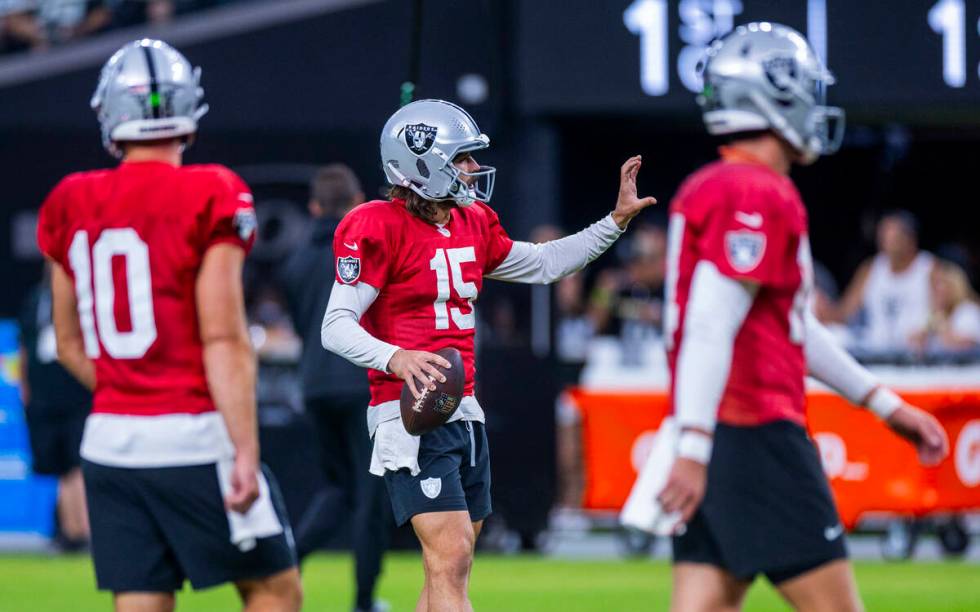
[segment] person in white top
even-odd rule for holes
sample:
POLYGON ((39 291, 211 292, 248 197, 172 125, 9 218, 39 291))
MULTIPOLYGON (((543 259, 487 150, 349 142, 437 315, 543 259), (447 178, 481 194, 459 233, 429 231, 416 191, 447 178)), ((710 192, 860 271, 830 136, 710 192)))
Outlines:
POLYGON ((924 327, 912 335, 911 342, 920 351, 933 351, 956 352, 975 350, 980 348, 980 304, 964 271, 954 263, 945 261, 938 261, 931 278, 931 296, 932 310, 927 323, 924 327))
POLYGON ((866 350, 884 352, 908 351, 913 348, 911 336, 926 326, 930 312, 930 279, 935 263, 935 256, 918 248, 918 225, 914 216, 906 211, 897 211, 886 214, 879 222, 877 232, 878 254, 861 265, 846 290, 837 311, 835 319, 846 324, 863 309, 865 316, 865 324, 860 337, 860 346, 866 350))

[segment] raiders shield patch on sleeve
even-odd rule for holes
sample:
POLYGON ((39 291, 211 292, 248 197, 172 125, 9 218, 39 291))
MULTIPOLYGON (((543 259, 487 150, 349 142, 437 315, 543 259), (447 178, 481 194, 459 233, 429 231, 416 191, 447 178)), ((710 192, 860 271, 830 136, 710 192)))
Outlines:
POLYGON ((745 230, 729 231, 725 235, 725 248, 728 261, 732 268, 737 272, 744 273, 754 270, 761 263, 766 247, 766 237, 764 233, 745 230))
POLYGON ((339 277, 344 283, 349 284, 354 282, 359 278, 361 269, 361 263, 360 258, 351 256, 339 257, 337 260, 337 272, 339 277))
POLYGON ((250 208, 241 208, 236 211, 233 218, 233 226, 236 232, 242 241, 248 241, 254 233, 257 227, 257 219, 254 209, 250 208))

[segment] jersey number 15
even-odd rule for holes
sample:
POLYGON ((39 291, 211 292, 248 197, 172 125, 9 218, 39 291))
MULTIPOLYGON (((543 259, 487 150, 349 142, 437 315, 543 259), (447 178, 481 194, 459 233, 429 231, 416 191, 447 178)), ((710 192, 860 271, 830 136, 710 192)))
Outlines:
POLYGON ((477 298, 478 290, 475 282, 463 282, 462 264, 476 261, 475 248, 470 246, 461 248, 436 249, 435 255, 430 261, 430 269, 436 273, 437 289, 437 297, 433 305, 435 316, 435 329, 440 330, 449 329, 449 316, 460 330, 474 329, 475 325, 475 314, 471 303, 477 298), (454 288, 459 297, 467 301, 469 305, 469 312, 465 313, 459 308, 446 306, 450 298, 450 284, 454 288))

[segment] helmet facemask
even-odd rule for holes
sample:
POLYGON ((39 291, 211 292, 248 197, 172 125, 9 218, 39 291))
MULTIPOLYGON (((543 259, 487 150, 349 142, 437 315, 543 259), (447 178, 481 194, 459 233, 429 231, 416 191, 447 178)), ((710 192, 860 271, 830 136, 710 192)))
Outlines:
MULTIPOLYGON (((476 171, 470 172, 465 171, 456 166, 455 163, 450 163, 447 167, 454 175, 448 189, 450 197, 460 206, 465 208, 477 201, 489 202, 494 188, 496 167, 480 165, 476 171)), ((487 138, 485 146, 481 140, 479 146, 471 148, 461 148, 452 159, 456 158, 461 154, 484 149, 490 144, 487 138)))
POLYGON ((490 143, 489 138, 481 132, 472 117, 457 105, 440 100, 419 100, 399 109, 388 121, 382 131, 381 146, 382 165, 389 183, 407 188, 425 200, 437 202, 450 201, 461 207, 467 207, 478 201, 488 202, 492 196, 496 169, 490 166, 481 166, 471 171, 459 168, 455 162, 462 155, 487 149, 490 143))

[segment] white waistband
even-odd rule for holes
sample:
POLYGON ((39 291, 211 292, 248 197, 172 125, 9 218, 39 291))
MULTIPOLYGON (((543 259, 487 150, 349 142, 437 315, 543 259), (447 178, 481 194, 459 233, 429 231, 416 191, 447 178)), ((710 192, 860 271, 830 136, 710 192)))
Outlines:
POLYGON ((171 414, 155 416, 136 416, 99 413, 90 415, 87 420, 80 450, 81 457, 92 462, 115 467, 167 467, 206 464, 234 457, 234 449, 221 414, 215 411, 199 414, 171 414))

